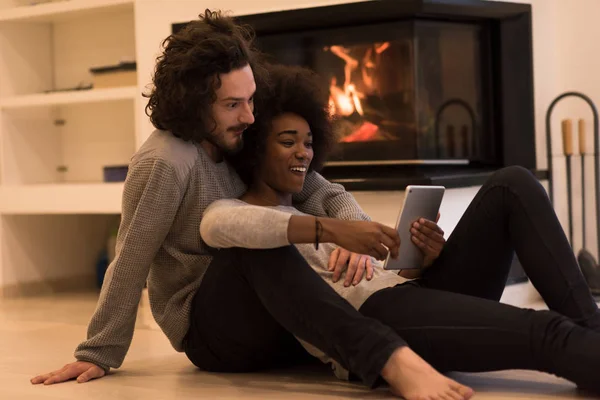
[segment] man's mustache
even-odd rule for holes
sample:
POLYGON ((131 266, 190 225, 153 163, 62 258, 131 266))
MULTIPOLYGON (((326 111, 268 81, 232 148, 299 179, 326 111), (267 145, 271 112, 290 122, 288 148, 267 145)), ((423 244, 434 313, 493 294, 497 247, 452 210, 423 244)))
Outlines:
POLYGON ((228 128, 228 131, 237 132, 247 129, 249 125, 247 124, 243 124, 238 126, 228 128))

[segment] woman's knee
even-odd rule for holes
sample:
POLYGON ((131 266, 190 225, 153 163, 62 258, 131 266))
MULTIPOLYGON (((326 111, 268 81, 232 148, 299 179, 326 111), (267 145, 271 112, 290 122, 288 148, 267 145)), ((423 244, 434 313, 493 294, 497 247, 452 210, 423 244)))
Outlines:
POLYGON ((493 173, 490 180, 502 182, 512 182, 529 181, 535 178, 533 174, 527 169, 521 166, 514 165, 512 166, 505 167, 493 173))
POLYGON ((537 190, 545 191, 532 172, 525 168, 520 166, 515 165, 513 166, 505 167, 495 172, 489 179, 487 183, 490 185, 504 185, 518 191, 534 189, 537 190))

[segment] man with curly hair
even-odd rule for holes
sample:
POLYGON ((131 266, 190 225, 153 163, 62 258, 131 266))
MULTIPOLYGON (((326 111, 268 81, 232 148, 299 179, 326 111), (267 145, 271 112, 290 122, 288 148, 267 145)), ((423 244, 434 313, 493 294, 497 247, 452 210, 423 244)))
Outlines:
MULTIPOLYGON (((396 335, 376 321, 364 317, 320 279, 293 246, 273 250, 212 254, 201 238, 199 230, 204 210, 210 203, 223 198, 237 198, 245 192, 246 186, 223 156, 241 150, 245 129, 254 123, 254 93, 265 84, 265 72, 253 43, 252 32, 221 13, 206 10, 205 14, 165 40, 163 53, 158 58, 146 112, 156 129, 132 158, 124 187, 121 224, 118 233, 115 258, 107 270, 97 307, 88 327, 87 339, 76 348, 75 361, 58 370, 32 378, 32 384, 52 384, 74 379, 81 383, 104 376, 111 368, 120 368, 132 340, 138 306, 143 288, 147 283, 153 316, 176 350, 185 352, 194 364, 207 371, 254 371, 300 360, 307 355, 293 335, 318 343, 324 338, 339 349, 341 359, 348 360, 366 384, 373 385, 388 359, 399 345, 396 335)), ((364 254, 381 258, 398 253, 399 237, 395 230, 369 220, 351 195, 340 185, 330 183, 315 171, 306 177, 303 191, 293 198, 297 207, 306 213, 362 222, 346 237, 344 249, 332 261, 340 271, 345 268, 357 272, 357 279, 362 279, 364 254)), ((282 237, 287 235, 287 223, 274 214, 272 228, 282 237)), ((393 362, 387 369, 395 372, 399 366, 393 362)))

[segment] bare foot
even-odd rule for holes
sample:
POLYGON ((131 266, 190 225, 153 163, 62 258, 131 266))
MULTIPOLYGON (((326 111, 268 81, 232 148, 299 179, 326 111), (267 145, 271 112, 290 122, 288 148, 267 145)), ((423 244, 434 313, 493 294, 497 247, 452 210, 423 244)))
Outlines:
POLYGON ((472 389, 462 385, 442 375, 424 360, 409 348, 405 346, 398 349, 394 352, 382 370, 381 375, 390 385, 392 391, 395 395, 403 397, 407 400, 444 400, 448 399, 457 400, 467 400, 471 398, 474 393, 472 389))

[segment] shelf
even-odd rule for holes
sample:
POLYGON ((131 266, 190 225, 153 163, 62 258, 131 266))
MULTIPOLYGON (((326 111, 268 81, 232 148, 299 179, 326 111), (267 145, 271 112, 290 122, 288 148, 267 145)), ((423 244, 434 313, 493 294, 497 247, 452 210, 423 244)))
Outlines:
POLYGON ((59 105, 78 104, 104 102, 119 100, 133 100, 137 95, 138 88, 134 85, 129 87, 125 87, 101 89, 81 90, 65 92, 59 92, 44 94, 34 94, 9 97, 0 100, 0 109, 12 109, 59 105))
POLYGON ((12 186, 6 185, 0 187, 0 213, 14 215, 57 214, 120 214, 124 183, 94 183, 66 184, 48 184, 12 186))
POLYGON ((24 6, 5 9, 0 9, 0 22, 60 22, 68 20, 76 19, 100 12, 108 11, 133 10, 134 0, 70 0, 30 6, 24 6))

